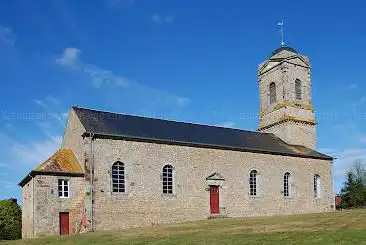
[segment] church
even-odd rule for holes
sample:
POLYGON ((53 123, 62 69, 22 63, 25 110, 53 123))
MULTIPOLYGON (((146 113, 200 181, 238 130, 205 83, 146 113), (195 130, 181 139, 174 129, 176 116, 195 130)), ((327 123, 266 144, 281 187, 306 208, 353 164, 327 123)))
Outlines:
POLYGON ((237 217, 283 215, 334 211, 334 199, 332 173, 333 158, 316 151, 316 125, 311 97, 310 63, 308 58, 290 47, 282 46, 271 53, 269 58, 258 66, 258 80, 260 104, 258 131, 251 131, 142 117, 75 107, 70 110, 61 147, 56 153, 29 173, 19 184, 22 189, 22 238, 31 238, 46 235, 65 235, 83 232, 112 230, 223 217, 237 217))

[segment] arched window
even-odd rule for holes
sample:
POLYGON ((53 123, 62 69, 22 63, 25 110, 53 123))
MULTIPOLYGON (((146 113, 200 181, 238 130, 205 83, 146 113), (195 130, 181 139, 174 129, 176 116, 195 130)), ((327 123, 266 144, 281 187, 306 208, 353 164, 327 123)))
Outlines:
POLYGON ((298 79, 296 79, 295 82, 295 95, 297 100, 301 100, 302 98, 302 90, 301 86, 302 88, 301 81, 298 79))
POLYGON ((170 165, 166 165, 163 167, 163 171, 162 174, 163 174, 162 178, 163 190, 163 194, 173 194, 173 167, 170 165))
POLYGON ((272 82, 269 87, 270 93, 270 104, 276 103, 276 84, 273 82, 272 82))
POLYGON ((320 176, 317 174, 315 174, 313 180, 313 185, 314 197, 319 197, 320 195, 320 176))
POLYGON ((284 175, 283 184, 283 193, 284 197, 289 197, 290 195, 290 182, 291 174, 288 172, 287 171, 284 175))
POLYGON ((125 170, 124 165, 122 162, 116 161, 112 166, 112 191, 115 192, 119 193, 123 193, 126 191, 125 186, 125 170))
POLYGON ((257 172, 256 170, 252 170, 250 173, 249 181, 250 191, 250 196, 256 196, 257 194, 257 172))

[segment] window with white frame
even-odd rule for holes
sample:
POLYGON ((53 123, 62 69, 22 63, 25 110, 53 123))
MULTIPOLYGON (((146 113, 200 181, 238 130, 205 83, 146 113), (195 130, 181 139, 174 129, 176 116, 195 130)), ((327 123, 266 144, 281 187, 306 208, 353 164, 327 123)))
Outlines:
POLYGON ((164 194, 173 194, 173 180, 174 176, 173 175, 173 171, 174 171, 172 166, 170 165, 165 165, 163 168, 162 175, 163 193, 164 194))
POLYGON ((320 195, 320 176, 317 174, 315 174, 313 180, 313 185, 314 197, 319 197, 320 195))
POLYGON ((119 193, 125 193, 126 190, 125 185, 125 168, 123 163, 118 161, 112 165, 112 192, 119 193))
POLYGON ((59 179, 58 182, 58 196, 61 198, 69 198, 69 180, 65 179, 59 179))
POLYGON ((256 170, 252 170, 250 173, 249 179, 250 195, 251 196, 257 196, 257 172, 256 170))
POLYGON ((288 172, 287 171, 284 175, 283 180, 283 193, 284 197, 289 197, 290 195, 290 182, 291 174, 288 172))

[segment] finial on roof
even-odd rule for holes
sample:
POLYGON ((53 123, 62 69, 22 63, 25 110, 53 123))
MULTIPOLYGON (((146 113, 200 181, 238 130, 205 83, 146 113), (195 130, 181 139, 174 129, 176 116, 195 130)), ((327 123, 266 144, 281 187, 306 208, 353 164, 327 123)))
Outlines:
POLYGON ((279 22, 278 21, 278 26, 280 26, 281 40, 281 47, 284 47, 285 45, 284 38, 283 25, 283 21, 279 22))

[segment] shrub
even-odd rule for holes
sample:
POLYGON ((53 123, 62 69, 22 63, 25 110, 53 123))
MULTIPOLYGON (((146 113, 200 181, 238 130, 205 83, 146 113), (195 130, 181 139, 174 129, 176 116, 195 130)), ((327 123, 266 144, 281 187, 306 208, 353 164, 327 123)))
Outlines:
POLYGON ((342 208, 340 209, 347 209, 348 208, 348 204, 346 202, 342 202, 344 203, 341 203, 340 207, 342 208))
POLYGON ((11 199, 7 200, 0 200, 0 240, 9 240, 20 239, 21 237, 21 230, 22 216, 21 209, 18 204, 17 205, 16 199, 11 199))

